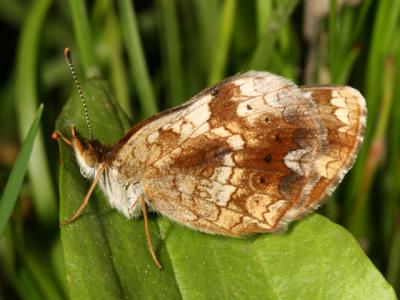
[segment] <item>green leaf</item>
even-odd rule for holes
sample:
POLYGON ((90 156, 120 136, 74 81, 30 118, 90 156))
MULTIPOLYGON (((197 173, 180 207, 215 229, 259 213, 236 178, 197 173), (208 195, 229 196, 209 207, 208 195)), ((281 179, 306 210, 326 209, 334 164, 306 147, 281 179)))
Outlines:
MULTIPOLYGON (((147 250, 142 219, 129 220, 110 208, 101 192, 97 191, 83 214, 73 223, 62 227, 62 241, 66 264, 67 278, 72 299, 104 298, 113 299, 125 298, 134 299, 365 299, 396 299, 392 288, 368 259, 354 238, 341 227, 316 214, 292 225, 289 231, 283 234, 262 234, 249 238, 237 239, 200 233, 171 222, 160 216, 152 215, 150 225, 152 239, 163 268, 160 272, 153 263, 147 250)), ((106 85, 100 81, 92 81, 82 87, 88 96, 89 113, 92 119, 95 136, 102 142, 111 145, 121 137, 128 123, 111 99, 106 85)), ((60 141, 62 162, 60 178, 61 219, 65 220, 78 208, 89 186, 89 182, 82 178, 70 148, 60 141)), ((72 123, 77 125, 78 132, 87 137, 87 131, 79 98, 75 94, 66 105, 57 123, 57 128, 68 134, 68 126, 72 123)))
MULTIPOLYGON (((41 46, 40 41, 43 28, 48 17, 48 12, 53 0, 39 0, 37 1, 31 1, 29 6, 19 38, 16 56, 15 77, 13 84, 15 96, 15 110, 19 132, 20 140, 27 135, 30 125, 34 118, 38 103, 38 65, 39 51, 41 46)), ((56 194, 51 176, 50 167, 45 147, 44 138, 40 128, 32 152, 32 159, 28 167, 28 175, 30 183, 36 215, 41 225, 53 225, 57 214, 57 209, 54 201, 56 194)))
POLYGON ((43 109, 43 104, 41 104, 31 125, 28 133, 24 141, 15 163, 12 169, 3 193, 0 204, 0 235, 1 235, 5 227, 12 212, 19 194, 28 165, 30 156, 32 152, 33 144, 38 131, 43 109))

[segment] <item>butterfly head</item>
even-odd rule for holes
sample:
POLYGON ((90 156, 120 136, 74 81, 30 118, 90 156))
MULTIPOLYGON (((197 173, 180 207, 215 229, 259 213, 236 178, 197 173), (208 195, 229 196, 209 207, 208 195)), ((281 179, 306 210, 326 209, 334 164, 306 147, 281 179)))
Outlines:
POLYGON ((96 140, 86 140, 78 136, 78 135, 74 126, 71 126, 71 139, 68 139, 65 135, 58 131, 54 132, 52 137, 55 139, 61 138, 64 142, 72 147, 81 170, 82 175, 87 178, 90 178, 94 176, 96 171, 99 167, 104 161, 107 150, 101 143, 96 140))
POLYGON ((105 149, 102 144, 95 140, 90 140, 86 141, 78 136, 74 127, 71 127, 71 132, 72 136, 71 143, 81 170, 82 175, 89 178, 94 176, 96 170, 99 166, 104 160, 105 149))

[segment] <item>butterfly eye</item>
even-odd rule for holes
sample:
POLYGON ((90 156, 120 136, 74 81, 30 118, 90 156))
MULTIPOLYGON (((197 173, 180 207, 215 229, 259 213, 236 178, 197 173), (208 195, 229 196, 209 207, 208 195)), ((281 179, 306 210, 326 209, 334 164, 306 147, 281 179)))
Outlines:
POLYGON ((100 159, 100 155, 93 145, 89 144, 83 151, 82 154, 85 161, 85 162, 89 167, 94 168, 99 161, 100 159))

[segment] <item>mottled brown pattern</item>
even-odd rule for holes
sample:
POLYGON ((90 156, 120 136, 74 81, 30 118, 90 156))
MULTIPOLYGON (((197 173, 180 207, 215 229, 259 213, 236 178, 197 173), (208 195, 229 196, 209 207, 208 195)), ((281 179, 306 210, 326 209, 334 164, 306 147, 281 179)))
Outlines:
POLYGON ((360 144, 365 123, 361 118, 366 114, 358 95, 348 87, 298 87, 286 79, 264 72, 249 72, 228 79, 213 87, 203 91, 181 106, 161 113, 134 126, 106 156, 107 172, 117 186, 121 185, 117 199, 111 188, 103 187, 112 205, 128 216, 133 217, 138 196, 143 195, 146 202, 157 211, 173 220, 185 225, 205 232, 236 236, 257 232, 269 232, 283 229, 291 221, 315 209, 326 195, 332 191, 353 163, 360 144), (333 90, 337 98, 332 105, 333 90))
POLYGON ((323 154, 330 158, 323 161, 326 163, 323 167, 327 169, 331 169, 334 175, 329 178, 321 176, 318 182, 313 189, 305 203, 305 207, 299 210, 298 217, 319 206, 324 198, 332 193, 348 171, 353 166, 358 152, 362 144, 364 134, 366 117, 367 113, 364 103, 360 103, 360 95, 358 91, 348 87, 327 87, 304 87, 303 90, 312 94, 312 98, 317 105, 320 117, 327 130, 328 136, 328 145, 327 149, 323 154), (335 111, 338 107, 331 103, 333 91, 339 92, 339 96, 344 98, 350 114, 354 117, 350 119, 351 123, 351 127, 346 133, 338 131, 344 125, 335 115, 335 111))
POLYGON ((299 201, 304 187, 313 174, 302 176, 297 175, 285 165, 284 158, 288 152, 298 149, 308 148, 316 150, 305 163, 310 164, 320 150, 322 141, 320 124, 314 113, 310 113, 310 104, 308 99, 303 98, 299 89, 288 81, 270 74, 261 73, 257 78, 248 73, 227 80, 197 97, 182 109, 174 109, 171 115, 165 113, 151 122, 147 122, 128 133, 129 138, 124 146, 118 146, 117 158, 124 156, 115 167, 119 168, 126 181, 141 181, 148 201, 158 211, 176 221, 203 231, 236 236, 253 232, 271 231, 279 229, 281 220, 287 210, 299 201), (158 159, 144 158, 137 160, 138 145, 148 152, 152 143, 162 149, 158 159), (271 104, 261 98, 270 94, 264 81, 271 81, 271 104), (246 110, 242 116, 238 115, 239 104, 247 101, 246 110), (147 138, 155 131, 157 136, 150 144, 147 138), (197 122, 208 110, 210 114, 203 122, 197 122), (206 130, 199 135, 194 134, 203 126, 208 126, 206 130), (181 139, 185 125, 188 129, 187 138, 181 139), (141 170, 131 166, 134 160, 142 161, 136 164, 141 170), (199 111, 198 116, 190 117, 193 111, 199 111), (273 105, 282 107, 279 112, 273 105), (273 92, 278 95, 276 101, 273 92), (200 104, 201 98, 205 103, 200 104))

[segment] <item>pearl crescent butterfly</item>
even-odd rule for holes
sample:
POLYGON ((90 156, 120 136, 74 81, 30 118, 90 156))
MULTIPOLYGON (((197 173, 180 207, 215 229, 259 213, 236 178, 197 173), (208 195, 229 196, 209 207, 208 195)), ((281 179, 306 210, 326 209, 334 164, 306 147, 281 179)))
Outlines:
MULTIPOLYGON (((54 138, 60 137, 72 146, 83 176, 94 180, 80 208, 65 224, 75 220, 83 210, 97 184, 101 187, 110 204, 128 218, 135 218, 143 213, 149 250, 157 266, 161 267, 153 251, 147 224, 147 207, 170 219, 193 229, 209 233, 237 237, 253 233, 272 232, 284 230, 290 222, 310 213, 321 205, 326 197, 332 193, 354 163, 363 140, 367 112, 364 98, 356 89, 346 86, 298 86, 288 79, 264 71, 250 71, 229 78, 216 85, 201 92, 182 105, 162 112, 133 126, 111 150, 92 140, 84 141, 71 126, 71 140, 60 132, 55 132, 54 138)), ((67 61, 77 82, 72 66, 68 49, 66 49, 67 61)), ((78 85, 83 100, 83 95, 78 85)))

